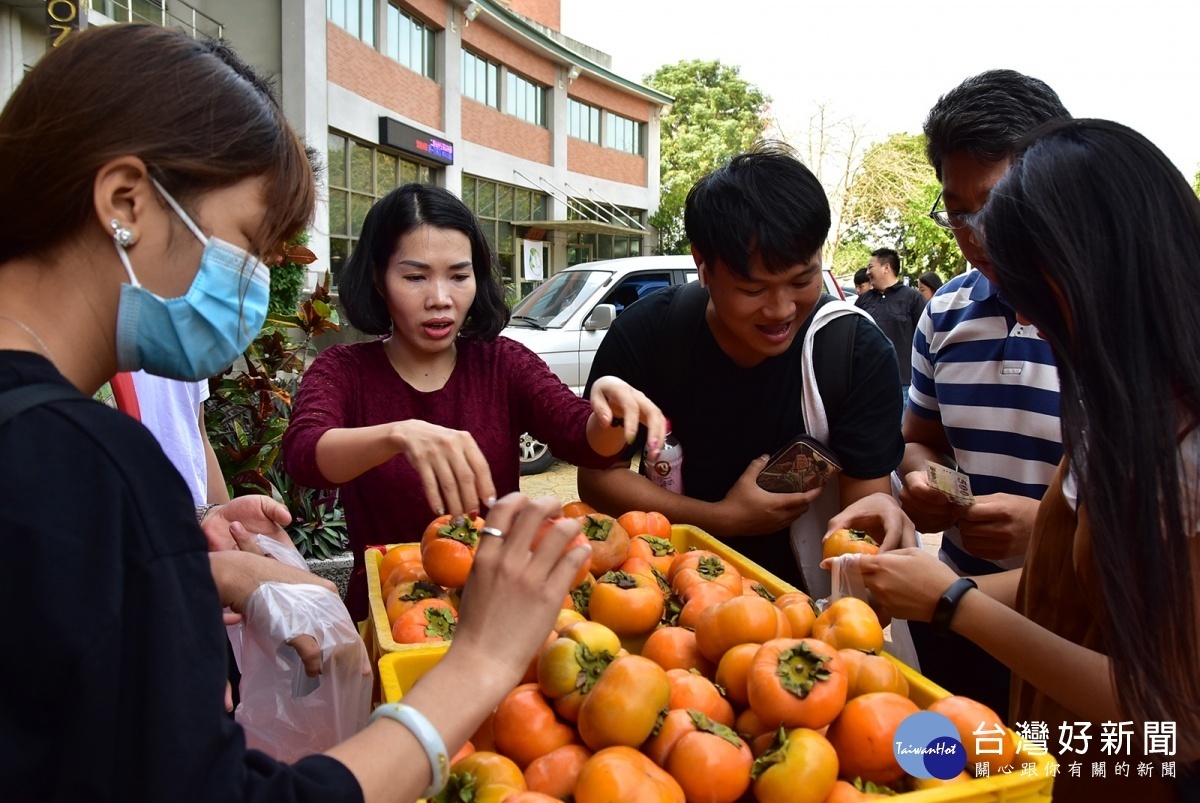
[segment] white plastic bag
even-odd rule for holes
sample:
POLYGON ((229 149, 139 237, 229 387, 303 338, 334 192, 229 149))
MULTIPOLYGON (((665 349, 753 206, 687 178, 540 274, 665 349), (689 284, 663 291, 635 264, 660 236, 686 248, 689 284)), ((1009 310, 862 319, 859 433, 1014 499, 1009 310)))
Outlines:
MULTIPOLYGON (((830 562, 831 588, 830 603, 842 597, 851 596, 869 602, 867 588, 859 564, 860 554, 852 553, 832 558, 830 562)), ((906 620, 892 619, 885 632, 884 650, 916 671, 920 671, 919 662, 906 620)))
MULTIPOLYGON (((242 622, 227 628, 241 674, 240 701, 234 717, 244 728, 247 745, 287 763, 328 749, 360 731, 367 724, 373 678, 366 649, 339 596, 318 585, 265 583, 252 593, 243 612, 242 622), (309 678, 298 655, 287 642, 303 634, 315 638, 322 656, 320 675, 309 678)), ((260 535, 255 540, 266 554, 302 569, 308 568, 295 549, 260 535)))

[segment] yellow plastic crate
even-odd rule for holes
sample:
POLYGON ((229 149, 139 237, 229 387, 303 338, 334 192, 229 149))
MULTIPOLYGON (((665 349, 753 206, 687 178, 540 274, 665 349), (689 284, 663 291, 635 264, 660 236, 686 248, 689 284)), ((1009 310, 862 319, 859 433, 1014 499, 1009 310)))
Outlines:
MULTIPOLYGON (((968 803, 1039 803, 1050 800, 1056 762, 1050 755, 1028 755, 1018 751, 1011 774, 977 779, 962 784, 898 795, 914 803, 945 803, 949 801, 968 803), (1023 775, 1022 766, 1025 762, 1033 764, 1030 776, 1023 775)), ((445 653, 448 645, 397 645, 391 639, 382 602, 379 598, 378 555, 367 552, 368 579, 372 594, 371 601, 378 632, 386 632, 388 642, 395 645, 378 659, 380 689, 383 702, 397 702, 445 653), (381 620, 384 630, 378 630, 381 620)), ((743 575, 759 582, 774 594, 779 595, 796 589, 698 528, 688 525, 673 525, 671 539, 677 550, 703 549, 715 553, 730 563, 743 575)), ((950 696, 949 692, 891 656, 886 656, 898 665, 909 684, 909 697, 923 710, 938 699, 950 696)))
MULTIPOLYGON (((413 644, 399 644, 393 639, 391 627, 386 612, 385 601, 382 596, 382 580, 379 576, 379 567, 382 555, 377 549, 369 548, 365 551, 364 558, 368 587, 369 615, 365 640, 369 655, 376 661, 384 655, 396 652, 405 652, 413 650, 427 650, 433 648, 444 651, 447 645, 413 644)), ((403 544, 390 544, 385 548, 390 549, 403 544)))

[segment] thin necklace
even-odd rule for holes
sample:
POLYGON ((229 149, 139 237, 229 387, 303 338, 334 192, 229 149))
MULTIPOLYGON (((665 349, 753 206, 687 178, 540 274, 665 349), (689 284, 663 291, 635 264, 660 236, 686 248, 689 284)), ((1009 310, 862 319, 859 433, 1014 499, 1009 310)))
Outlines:
POLYGON ((49 348, 36 332, 24 323, 10 316, 6 315, 0 314, 0 319, 6 320, 15 324, 34 339, 48 358, 50 362, 56 366, 57 364, 49 348))

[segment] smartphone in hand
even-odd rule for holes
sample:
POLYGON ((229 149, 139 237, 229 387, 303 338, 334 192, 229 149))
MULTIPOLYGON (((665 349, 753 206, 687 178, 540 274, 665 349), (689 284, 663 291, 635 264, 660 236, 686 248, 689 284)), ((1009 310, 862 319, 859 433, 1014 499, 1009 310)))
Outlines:
POLYGON ((766 491, 776 493, 794 493, 812 490, 823 485, 832 477, 841 471, 841 466, 825 446, 810 436, 802 435, 791 441, 770 458, 767 465, 757 478, 756 483, 766 491))

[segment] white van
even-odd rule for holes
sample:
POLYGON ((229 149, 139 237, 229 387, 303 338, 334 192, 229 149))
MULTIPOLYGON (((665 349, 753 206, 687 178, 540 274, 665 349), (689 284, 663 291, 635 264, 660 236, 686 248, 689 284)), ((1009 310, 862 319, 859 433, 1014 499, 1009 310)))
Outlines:
MULTIPOLYGON (((622 258, 576 265, 557 273, 520 301, 513 310, 509 325, 501 334, 525 345, 541 357, 561 380, 580 395, 590 373, 595 353, 613 320, 628 306, 644 296, 657 290, 697 279, 696 265, 690 254, 622 258)), ((520 444, 521 474, 539 473, 550 466, 554 458, 547 446, 525 433, 520 444)), ((838 298, 845 297, 828 269, 824 275, 826 291, 838 298)))

